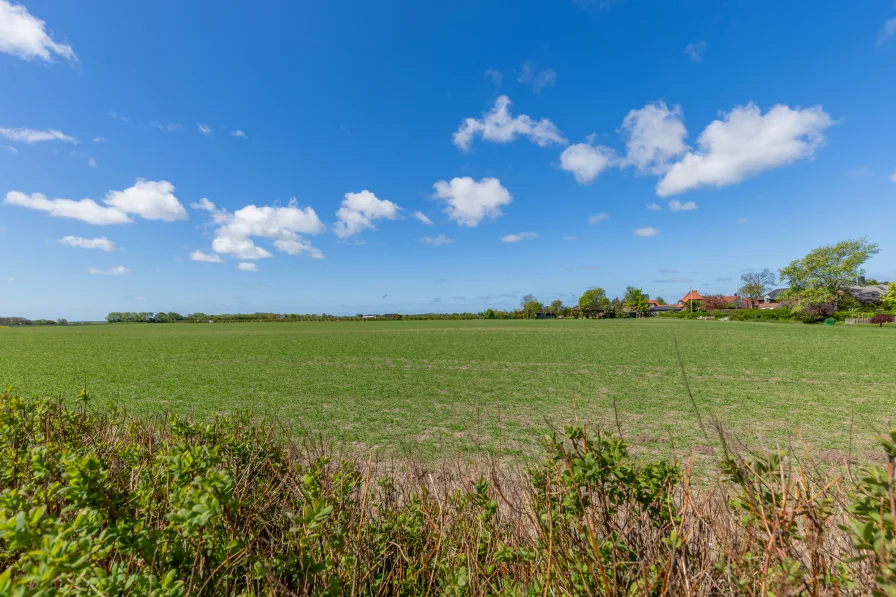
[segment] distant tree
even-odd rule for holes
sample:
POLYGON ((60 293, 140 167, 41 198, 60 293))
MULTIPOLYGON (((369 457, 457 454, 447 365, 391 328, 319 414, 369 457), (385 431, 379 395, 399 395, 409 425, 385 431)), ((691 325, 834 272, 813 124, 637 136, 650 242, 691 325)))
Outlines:
POLYGON ((667 303, 663 297, 659 296, 655 299, 658 305, 666 305, 667 303))
POLYGON ((606 310, 609 305, 609 301, 603 288, 598 287, 584 291, 578 302, 579 309, 582 311, 593 311, 606 310))
POLYGON ((863 238, 854 240, 843 241, 834 245, 827 245, 814 249, 804 257, 794 261, 780 271, 780 277, 790 285, 786 295, 806 303, 825 304, 831 303, 836 307, 848 286, 853 285, 857 279, 866 272, 861 266, 871 257, 879 252, 879 246, 863 238))
POLYGON ((564 305, 559 311, 558 314, 563 317, 565 318, 570 317, 572 313, 572 309, 569 307, 564 305))
POLYGON ((487 319, 496 319, 496 313, 494 309, 490 308, 489 308, 483 313, 483 317, 487 319))
POLYGON ((68 323, 68 321, 67 320, 63 318, 60 318, 55 322, 59 325, 67 325, 68 323))
POLYGON ((174 312, 168 312, 167 315, 169 321, 180 321, 184 320, 184 316, 178 313, 174 312))
POLYGON ((766 268, 756 272, 748 272, 741 275, 741 286, 737 292, 742 296, 757 301, 763 297, 771 290, 777 279, 777 276, 770 269, 766 268))
POLYGON ((537 312, 541 311, 545 307, 542 303, 534 299, 529 301, 522 305, 523 311, 527 319, 533 317, 537 312))
POLYGON ((875 314, 871 319, 871 324, 879 324, 879 328, 885 323, 894 323, 894 316, 887 314, 875 314))
POLYGON ((891 311, 896 311, 896 281, 890 281, 888 288, 888 292, 882 296, 881 302, 885 308, 891 311))
POLYGON ((521 308, 525 311, 525 308, 526 304, 537 300, 535 296, 531 294, 527 294, 522 297, 520 303, 521 308))
POLYGON ((552 301, 549 307, 550 312, 556 315, 561 311, 564 307, 563 301, 559 299, 552 301))
POLYGON ((643 292, 642 289, 628 286, 623 301, 624 306, 630 310, 635 312, 641 315, 649 311, 650 307, 647 297, 643 292))
POLYGON ((157 323, 168 323, 169 319, 168 314, 164 312, 159 312, 151 317, 152 322, 157 323))
POLYGON ((715 295, 703 295, 702 308, 707 311, 713 311, 721 309, 731 308, 732 307, 731 303, 725 300, 722 294, 715 295))

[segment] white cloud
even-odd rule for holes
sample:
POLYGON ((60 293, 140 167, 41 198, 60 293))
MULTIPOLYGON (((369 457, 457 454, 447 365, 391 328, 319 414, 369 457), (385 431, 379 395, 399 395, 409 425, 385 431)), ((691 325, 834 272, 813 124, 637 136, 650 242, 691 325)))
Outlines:
POLYGON ((518 234, 509 234, 501 238, 500 241, 502 243, 515 243, 524 240, 529 240, 538 238, 538 234, 533 232, 522 232, 518 234))
POLYGON ((378 199, 375 194, 367 190, 357 193, 347 192, 336 214, 337 220, 333 226, 335 233, 341 238, 348 238, 366 229, 376 229, 371 221, 383 218, 393 220, 398 217, 398 212, 401 208, 391 201, 378 199))
POLYGON ((429 225, 433 225, 432 220, 420 211, 415 211, 412 215, 412 217, 425 224, 429 225))
POLYGON ((306 252, 314 259, 324 259, 322 251, 314 247, 309 243, 301 239, 282 239, 274 241, 274 246, 279 250, 285 252, 290 255, 295 255, 306 252))
POLYGON ((76 61, 77 57, 70 45, 57 43, 48 34, 45 29, 45 22, 31 15, 24 6, 13 4, 7 0, 0 0, 0 51, 27 60, 40 59, 52 63, 54 54, 70 61, 76 61))
POLYGON ((189 253, 189 258, 194 261, 200 262, 213 263, 223 263, 223 261, 219 255, 215 254, 206 253, 200 250, 196 250, 189 253))
POLYGON ((627 154, 621 165, 633 166, 644 174, 662 174, 668 170, 670 160, 684 153, 689 147, 683 142, 688 133, 682 121, 683 115, 681 107, 676 105, 670 110, 663 101, 657 101, 637 110, 631 110, 624 118, 620 133, 626 137, 627 154))
POLYGON ((609 215, 606 213, 596 213, 589 216, 588 220, 588 224, 594 225, 599 223, 609 218, 609 215))
POLYGON ((145 219, 158 220, 169 222, 187 219, 188 217, 185 209, 174 194, 174 187, 169 181, 149 181, 142 179, 137 179, 136 184, 122 191, 108 191, 104 203, 125 213, 138 215, 145 219))
POLYGON ((259 268, 257 264, 249 262, 240 262, 237 266, 241 271, 258 272, 259 268))
POLYGON ((661 207, 658 203, 654 202, 654 203, 647 204, 646 208, 650 211, 658 211, 662 210, 662 205, 661 207))
POLYGON ((475 136, 478 135, 485 140, 498 143, 508 143, 521 136, 528 137, 531 142, 543 147, 553 144, 563 144, 567 142, 555 125, 549 120, 544 118, 536 121, 527 115, 511 116, 508 108, 511 102, 506 95, 501 95, 496 100, 494 107, 480 119, 472 118, 466 118, 453 136, 453 144, 464 151, 469 150, 475 136))
POLYGON ((702 62, 702 55, 706 47, 706 41, 701 41, 696 43, 690 43, 684 48, 684 53, 688 55, 690 59, 694 62, 702 62))
POLYGON ((107 139, 102 137, 95 137, 91 140, 95 143, 99 143, 107 141, 107 139))
POLYGON ((887 42, 892 37, 896 34, 896 16, 885 21, 880 30, 878 36, 877 45, 880 46, 887 42))
POLYGON ((495 178, 484 178, 477 182, 469 177, 455 177, 450 182, 442 181, 436 182, 433 186, 435 190, 434 198, 446 201, 445 213, 452 219, 462 226, 475 227, 484 219, 493 219, 502 215, 501 206, 508 205, 513 201, 510 192, 495 178))
POLYGON ((556 83, 557 75, 553 68, 541 69, 538 68, 530 62, 523 63, 521 72, 517 81, 530 87, 535 94, 538 96, 543 89, 556 83))
POLYGON ((205 136, 211 136, 212 134, 212 130, 211 126, 205 125, 201 123, 197 123, 197 127, 199 132, 205 136))
MULTIPOLYGON (((54 129, 40 130, 25 128, 0 128, 0 137, 4 137, 10 141, 31 144, 48 141, 62 141, 72 143, 77 143, 77 139, 65 134, 58 130, 54 129)), ((1 5, 4 0, 0 0, 1 5)))
POLYGON ((641 237, 651 237, 657 235, 659 232, 659 230, 652 227, 646 227, 642 228, 639 228, 634 231, 634 235, 641 237))
POLYGON ((895 169, 893 173, 889 178, 889 180, 895 183, 896 183, 896 171, 895 169))
POLYGON ((599 174, 614 163, 614 153, 612 149, 601 145, 595 146, 590 143, 577 143, 568 147, 563 151, 560 157, 560 168, 572 173, 579 184, 591 184, 599 174))
POLYGON ((97 268, 91 267, 87 270, 90 274, 99 275, 107 275, 114 276, 125 275, 131 273, 131 270, 123 266, 117 266, 107 270, 102 270, 97 268))
POLYGON ((793 109, 784 105, 776 105, 763 116, 756 104, 736 107, 721 120, 716 120, 706 127, 698 139, 698 150, 689 152, 669 169, 657 185, 657 194, 663 197, 681 193, 706 185, 721 187, 739 182, 762 171, 788 164, 800 159, 811 158, 817 148, 824 140, 823 130, 833 124, 832 118, 819 106, 793 109))
POLYGON ((75 200, 54 198, 50 199, 39 193, 34 193, 30 195, 17 191, 11 191, 6 194, 4 203, 46 212, 51 216, 80 220, 90 224, 103 225, 129 223, 133 221, 127 214, 115 208, 102 206, 90 199, 75 200))
POLYGON ((73 247, 89 249, 98 249, 109 252, 114 250, 115 246, 114 242, 105 237, 91 238, 86 238, 68 235, 58 240, 61 244, 73 247))
POLYGON ((246 133, 242 130, 238 129, 231 132, 232 136, 244 139, 248 138, 246 133))
POLYGON ((424 243, 436 247, 452 243, 454 240, 447 237, 443 234, 439 234, 438 236, 434 237, 426 237, 422 239, 424 243))
POLYGON ((495 93, 499 92, 503 82, 503 76, 499 71, 491 69, 487 69, 484 74, 484 78, 489 81, 493 84, 495 93))
POLYGON ((90 157, 88 161, 88 165, 93 168, 97 168, 98 166, 97 162, 96 161, 93 157, 90 157))
POLYGON ((562 240, 566 242, 574 242, 578 241, 578 237, 576 236, 564 236, 562 240))
POLYGON ((183 129, 182 124, 170 122, 170 123, 151 122, 150 125, 164 132, 175 132, 183 129))
POLYGON ((669 210, 673 212, 695 210, 700 207, 694 202, 690 201, 683 203, 681 201, 672 199, 669 203, 669 210))
POLYGON ((738 225, 739 224, 743 224, 748 222, 748 218, 744 217, 738 217, 736 221, 738 225))
POLYGON ((197 203, 191 203, 191 208, 206 211, 211 214, 211 222, 217 226, 211 249, 216 253, 232 256, 242 260, 254 260, 273 257, 270 252, 254 243, 252 236, 270 239, 278 250, 292 255, 307 252, 314 258, 323 258, 323 254, 304 240, 299 234, 318 234, 324 230, 324 226, 312 208, 308 207, 302 208, 298 206, 296 200, 292 199, 286 207, 280 206, 275 207, 250 205, 231 213, 224 209, 219 209, 205 197, 197 203))
POLYGON ((18 149, 12 146, 5 146, 5 150, 6 149, 9 151, 14 154, 18 154, 19 153, 18 149))
POLYGON ((187 219, 187 214, 183 207, 173 194, 174 188, 168 181, 146 181, 138 178, 135 185, 122 191, 109 191, 104 200, 106 207, 91 199, 74 200, 54 198, 50 199, 39 193, 27 194, 17 191, 7 192, 4 203, 46 212, 51 216, 80 220, 92 224, 99 225, 120 224, 134 222, 129 214, 138 215, 145 219, 169 221, 187 219))

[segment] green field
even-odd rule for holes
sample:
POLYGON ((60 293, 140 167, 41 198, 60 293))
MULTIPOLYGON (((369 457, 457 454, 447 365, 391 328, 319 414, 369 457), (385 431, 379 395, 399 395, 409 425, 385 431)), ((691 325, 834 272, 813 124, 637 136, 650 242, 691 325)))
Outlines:
POLYGON ((705 419, 716 418, 751 446, 802 441, 834 462, 849 450, 851 419, 854 423, 853 451, 859 457, 871 447, 874 430, 886 430, 896 409, 896 329, 650 319, 646 320, 474 321, 419 321, 268 324, 134 324, 0 329, 0 385, 14 385, 22 394, 73 396, 86 382, 98 404, 112 401, 139 412, 171 411, 202 416, 246 410, 273 417, 294 429, 320 431, 350 443, 427 456, 480 452, 510 456, 533 452, 548 421, 559 426, 573 419, 615 428, 614 399, 624 434, 642 452, 683 454, 689 446, 705 453, 704 440, 686 391, 672 341, 675 335, 696 401, 705 419))

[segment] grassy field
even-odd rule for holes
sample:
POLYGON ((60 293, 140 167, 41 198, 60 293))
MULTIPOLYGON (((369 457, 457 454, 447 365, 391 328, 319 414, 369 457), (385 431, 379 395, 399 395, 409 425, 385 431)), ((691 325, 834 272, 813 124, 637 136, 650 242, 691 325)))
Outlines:
POLYGON ((689 447, 706 453, 705 442, 686 391, 672 341, 676 337, 694 395, 705 420, 715 417, 749 444, 767 446, 801 439, 832 462, 842 459, 849 450, 851 419, 854 423, 853 453, 861 458, 871 447, 874 431, 887 429, 896 408, 896 329, 662 320, 654 320, 556 321, 359 322, 286 324, 190 324, 20 328, 0 329, 0 385, 14 385, 23 394, 73 396, 86 381, 97 402, 113 401, 139 412, 175 411, 203 416, 246 409, 272 417, 293 428, 326 432, 352 443, 426 456, 479 452, 511 456, 531 454, 548 422, 560 425, 573 419, 615 428, 614 399, 624 435, 643 452, 682 455, 689 447))

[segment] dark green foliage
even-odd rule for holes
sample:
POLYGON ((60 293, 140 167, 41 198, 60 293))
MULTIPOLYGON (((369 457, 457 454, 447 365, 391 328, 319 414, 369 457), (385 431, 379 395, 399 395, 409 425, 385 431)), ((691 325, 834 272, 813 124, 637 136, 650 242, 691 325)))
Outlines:
POLYGON ((808 324, 813 324, 822 322, 826 319, 832 317, 836 311, 835 305, 830 303, 813 303, 794 313, 794 318, 798 321, 808 324))
POLYGON ((111 407, 96 412, 89 407, 89 393, 82 391, 73 409, 56 400, 27 401, 8 391, 0 395, 0 585, 1 595, 371 595, 376 594, 561 595, 893 595, 896 590, 896 536, 893 511, 896 431, 882 441, 890 468, 868 467, 852 491, 841 490, 836 479, 814 474, 783 453, 744 459, 727 451, 722 466, 729 482, 716 494, 691 488, 688 471, 669 461, 633 459, 623 439, 573 426, 546 438, 544 460, 522 477, 508 477, 492 467, 489 478, 450 476, 433 483, 433 472, 408 476, 394 466, 381 475, 365 459, 332 461, 324 445, 308 444, 300 449, 260 421, 245 416, 223 417, 205 424, 182 418, 141 420, 111 407))

